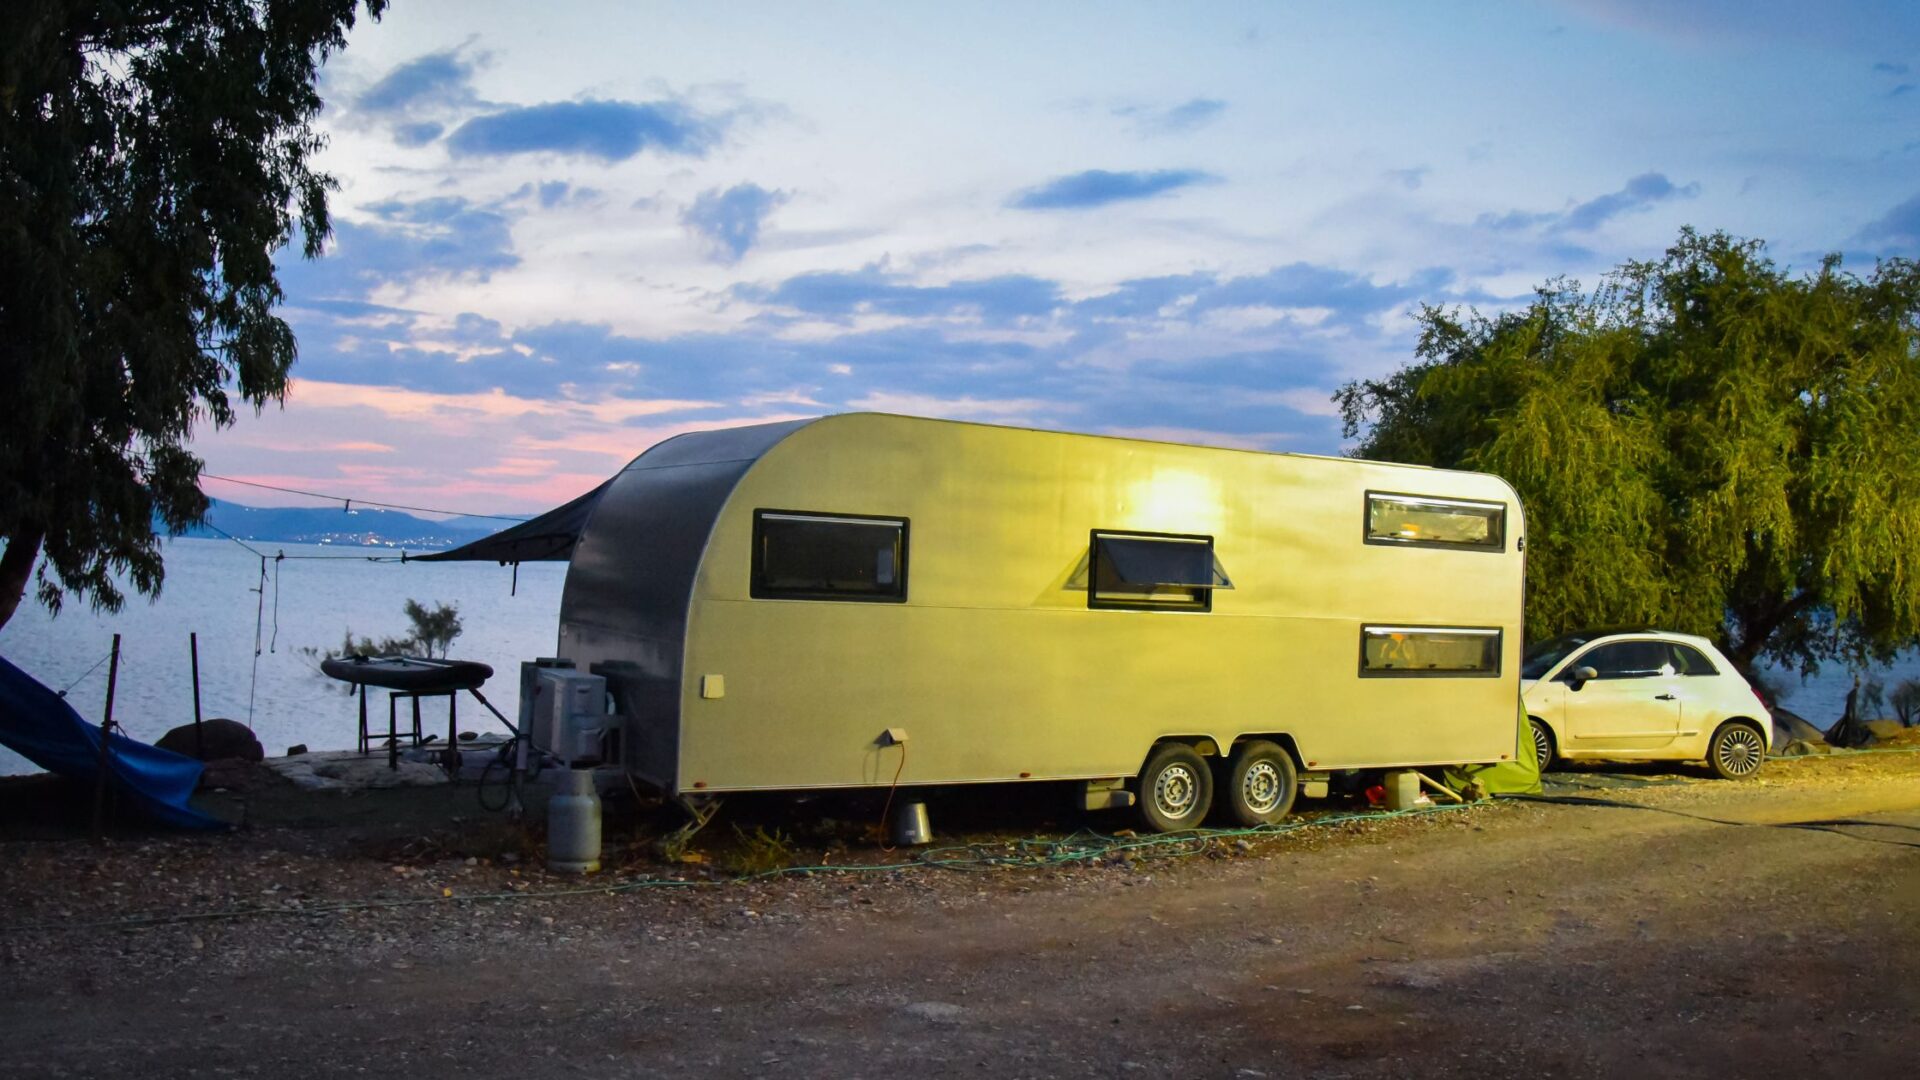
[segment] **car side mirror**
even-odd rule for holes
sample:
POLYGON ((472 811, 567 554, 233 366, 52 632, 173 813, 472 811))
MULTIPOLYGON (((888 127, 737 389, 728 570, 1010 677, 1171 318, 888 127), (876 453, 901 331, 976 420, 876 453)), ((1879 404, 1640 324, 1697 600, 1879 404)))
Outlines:
POLYGON ((1590 666, 1581 666, 1571 671, 1570 689, 1574 691, 1580 690, 1586 682, 1591 681, 1598 678, 1598 673, 1596 669, 1590 666))

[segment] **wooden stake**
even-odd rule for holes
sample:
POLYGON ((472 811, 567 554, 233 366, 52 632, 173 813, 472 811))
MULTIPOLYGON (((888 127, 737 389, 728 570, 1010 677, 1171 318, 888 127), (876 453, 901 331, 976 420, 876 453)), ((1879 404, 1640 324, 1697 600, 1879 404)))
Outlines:
POLYGON ((110 764, 111 733, 113 725, 112 715, 117 684, 117 672, 120 653, 121 635, 117 633, 113 635, 105 711, 100 732, 100 749, 97 765, 92 832, 95 843, 104 839, 105 807, 110 764))
POLYGON ((197 653, 197 632, 190 632, 190 646, 191 654, 196 756, 200 760, 205 761, 205 751, 202 724, 202 713, 201 692, 197 653))

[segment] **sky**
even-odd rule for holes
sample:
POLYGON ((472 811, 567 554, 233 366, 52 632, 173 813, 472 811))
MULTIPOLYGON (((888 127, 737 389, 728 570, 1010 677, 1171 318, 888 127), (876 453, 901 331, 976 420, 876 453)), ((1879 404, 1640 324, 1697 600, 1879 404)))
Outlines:
MULTIPOLYGON (((1339 454, 1347 445, 1330 395, 1347 380, 1385 375, 1412 359, 1422 305, 1501 311, 1562 275, 1591 285, 1621 261, 1658 257, 1685 226, 1765 240, 1775 261, 1800 271, 1836 251, 1863 274, 1881 257, 1920 257, 1920 7, 1897 0, 1819 5, 1781 0, 1565 0, 1529 3, 1209 4, 509 3, 396 0, 381 22, 363 20, 321 76, 335 234, 317 261, 284 251, 278 265, 300 352, 287 402, 195 439, 209 473, 364 499, 487 513, 536 513, 591 488, 657 441, 687 431, 862 409, 1280 451, 1339 454)), ((210 496, 256 504, 308 502, 209 480, 210 496)))

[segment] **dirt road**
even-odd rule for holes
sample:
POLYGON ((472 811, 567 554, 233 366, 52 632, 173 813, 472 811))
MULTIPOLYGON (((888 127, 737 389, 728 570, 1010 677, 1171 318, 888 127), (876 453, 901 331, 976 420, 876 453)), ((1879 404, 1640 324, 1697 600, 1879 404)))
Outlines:
POLYGON ((0 1075, 25 1076, 1000 1076, 1910 1076, 1920 1056, 1920 754, 1861 771, 1840 760, 1778 763, 1762 783, 1701 783, 1601 793, 1637 807, 1509 803, 1258 847, 1238 857, 1067 870, 804 878, 761 885, 407 909, 342 916, 189 923, 131 933, 15 931, 0 935, 0 1075))

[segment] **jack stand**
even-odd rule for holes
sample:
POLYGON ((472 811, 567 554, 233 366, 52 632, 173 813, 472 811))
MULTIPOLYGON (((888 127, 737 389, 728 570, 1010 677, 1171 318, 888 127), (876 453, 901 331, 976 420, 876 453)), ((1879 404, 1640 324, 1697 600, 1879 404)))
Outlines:
POLYGON ((687 815, 689 820, 679 828, 663 836, 658 842, 659 850, 670 859, 677 860, 693 837, 705 827, 717 814, 721 806, 721 799, 715 796, 679 794, 673 800, 687 815))

